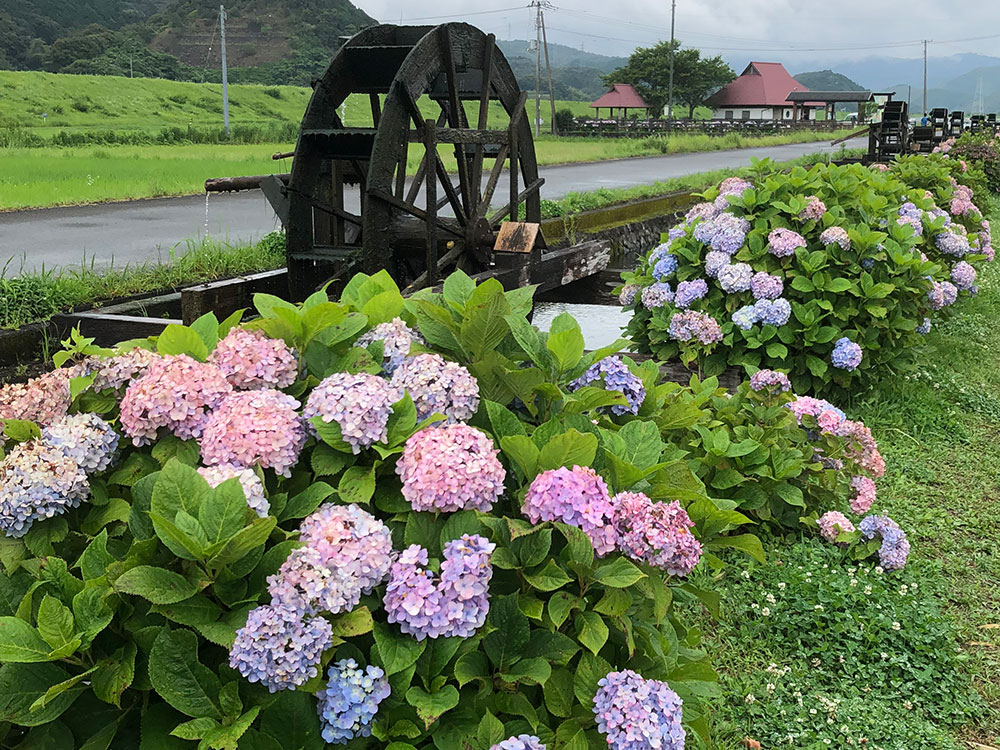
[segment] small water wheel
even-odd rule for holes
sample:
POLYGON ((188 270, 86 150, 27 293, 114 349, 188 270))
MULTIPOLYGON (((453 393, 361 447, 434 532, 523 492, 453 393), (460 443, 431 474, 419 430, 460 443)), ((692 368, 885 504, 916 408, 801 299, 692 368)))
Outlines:
MULTIPOLYGON (((314 88, 297 143, 288 186, 281 189, 285 203, 289 278, 292 293, 300 298, 333 277, 345 281, 354 272, 387 269, 402 288, 414 289, 433 285, 455 268, 474 274, 490 268, 498 232, 504 220, 540 222, 540 185, 530 123, 525 114, 525 96, 493 36, 461 22, 432 27, 378 26, 361 31, 343 46, 314 88), (368 95, 372 124, 367 127, 345 127, 340 111, 351 94, 368 95), (455 160, 450 173, 438 145, 455 160), (506 167, 509 189, 497 195, 506 167), (351 204, 349 190, 356 187, 361 199, 351 204)), ((534 232, 508 232, 504 235, 534 237, 534 232)))

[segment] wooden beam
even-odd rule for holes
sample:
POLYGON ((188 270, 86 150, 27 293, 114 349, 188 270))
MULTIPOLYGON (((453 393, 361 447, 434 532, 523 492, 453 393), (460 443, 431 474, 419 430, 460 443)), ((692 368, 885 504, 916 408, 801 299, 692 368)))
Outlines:
POLYGON ((208 312, 214 312, 221 320, 238 310, 251 307, 253 295, 257 293, 265 293, 286 298, 288 291, 288 276, 286 268, 193 286, 183 289, 180 294, 182 320, 187 325, 208 312))

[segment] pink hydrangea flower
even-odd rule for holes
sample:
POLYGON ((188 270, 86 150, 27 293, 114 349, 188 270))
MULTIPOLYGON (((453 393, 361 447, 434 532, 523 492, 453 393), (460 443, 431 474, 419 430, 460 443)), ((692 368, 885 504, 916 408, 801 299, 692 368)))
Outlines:
POLYGON ((822 218, 826 211, 826 205, 816 196, 807 196, 807 207, 800 213, 799 218, 802 221, 818 221, 822 218))
POLYGON ((290 476, 290 469, 297 461, 306 439, 304 426, 296 410, 300 405, 297 399, 275 390, 235 392, 222 401, 206 422, 201 443, 202 459, 209 465, 227 464, 244 468, 257 466, 274 469, 279 475, 290 476))
POLYGON ((242 390, 269 388, 285 388, 291 386, 297 378, 299 369, 297 357, 292 349, 282 340, 269 338, 262 331, 239 328, 233 328, 210 355, 209 361, 220 369, 233 387, 242 390))
POLYGON ((401 319, 397 317, 390 322, 381 323, 365 333, 356 342, 356 346, 365 347, 376 341, 381 341, 383 345, 383 371, 391 375, 410 353, 412 343, 425 344, 424 339, 401 319))
POLYGON ((768 236, 769 246, 769 252, 779 258, 792 256, 797 248, 805 248, 807 244, 804 238, 798 233, 786 228, 778 228, 771 231, 768 236))
POLYGON ((0 419, 16 419, 32 421, 44 427, 60 419, 66 415, 71 402, 68 371, 64 370, 56 370, 44 374, 25 383, 7 383, 0 387, 0 419))
POLYGON ((163 359, 160 354, 146 349, 136 348, 127 352, 104 358, 92 357, 83 363, 86 374, 96 374, 92 388, 97 391, 108 390, 116 390, 127 383, 145 374, 153 363, 163 359))
POLYGON ((625 554, 633 559, 663 570, 672 575, 686 577, 694 568, 701 558, 702 546, 690 531, 695 525, 677 501, 669 503, 653 502, 643 493, 624 492, 613 497, 614 513, 613 521, 618 537, 618 547, 625 554))
POLYGON ((841 533, 850 533, 856 530, 854 525, 844 514, 837 511, 829 511, 819 518, 817 522, 820 529, 820 533, 823 539, 829 542, 833 543, 841 533))
POLYGON ((868 512, 874 503, 876 496, 876 486, 874 481, 868 477, 864 476, 856 476, 851 479, 851 486, 855 493, 850 502, 851 511, 856 514, 862 515, 868 512))
POLYGON ((403 454, 397 463, 396 470, 403 482, 402 493, 415 511, 452 512, 463 510, 476 510, 488 512, 504 490, 505 471, 498 458, 498 451, 490 437, 477 429, 463 424, 455 424, 439 427, 429 427, 408 438, 403 454))
POLYGON ((823 231, 820 236, 820 242, 825 246, 829 246, 835 244, 839 245, 844 250, 849 250, 851 245, 850 238, 847 231, 841 227, 835 226, 831 226, 823 231))
POLYGON ((196 361, 187 355, 177 355, 155 360, 148 368, 146 374, 132 381, 128 387, 120 405, 121 423, 124 431, 136 446, 148 444, 156 438, 158 429, 165 428, 181 439, 200 438, 210 411, 215 408, 232 392, 232 388, 221 371, 213 365, 196 361))
POLYGON ((581 528, 589 537, 597 554, 602 557, 615 549, 618 539, 614 524, 614 509, 607 486, 602 478, 592 468, 575 466, 571 469, 564 467, 544 472, 535 477, 525 497, 522 511, 533 524, 542 521, 557 521, 581 528))

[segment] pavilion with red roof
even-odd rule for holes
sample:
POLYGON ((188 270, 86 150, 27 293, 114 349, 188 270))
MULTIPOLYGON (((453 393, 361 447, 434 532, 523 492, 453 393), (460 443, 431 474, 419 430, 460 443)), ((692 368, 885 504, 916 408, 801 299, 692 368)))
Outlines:
POLYGON ((620 112, 620 119, 627 119, 629 109, 645 110, 648 116, 650 107, 635 88, 631 84, 614 83, 610 91, 589 106, 596 109, 598 120, 600 116, 600 109, 609 108, 609 117, 614 118, 616 110, 620 112))
POLYGON ((810 112, 813 108, 826 106, 821 102, 790 102, 788 98, 793 92, 809 92, 808 88, 791 76, 780 62, 751 62, 740 76, 711 96, 705 104, 713 108, 713 118, 729 120, 784 120, 809 119, 810 112))

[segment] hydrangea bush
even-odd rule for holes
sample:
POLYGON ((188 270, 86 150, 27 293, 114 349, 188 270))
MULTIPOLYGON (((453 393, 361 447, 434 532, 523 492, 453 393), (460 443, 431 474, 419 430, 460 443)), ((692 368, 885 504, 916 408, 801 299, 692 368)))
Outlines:
POLYGON ((993 258, 989 225, 975 204, 973 190, 955 178, 951 164, 939 157, 903 157, 885 171, 858 166, 818 165, 778 174, 761 165, 753 183, 732 179, 704 194, 705 202, 694 207, 634 271, 623 274, 622 303, 634 313, 626 332, 636 350, 667 362, 678 358, 709 376, 730 368, 784 370, 798 392, 820 395, 908 365, 931 319, 943 314, 963 296, 976 293, 976 266, 993 258))
POLYGON ((258 294, 255 320, 202 318, 190 326, 170 326, 158 337, 104 350, 76 334, 55 360, 61 369, 25 385, 0 387, 0 403, 38 405, 4 421, 5 453, 0 468, 0 747, 317 749, 337 742, 396 750, 628 746, 634 731, 679 748, 686 737, 708 734, 707 700, 716 695, 715 677, 698 637, 674 610, 673 601, 700 601, 717 614, 718 597, 687 578, 724 548, 764 555, 732 501, 699 478, 701 458, 677 448, 704 434, 683 420, 652 362, 642 366, 613 356, 621 344, 587 354, 578 323, 564 315, 544 334, 527 322, 532 290, 504 293, 498 284, 452 275, 441 291, 405 300, 386 274, 353 278, 338 303, 318 293, 299 306, 258 294))

